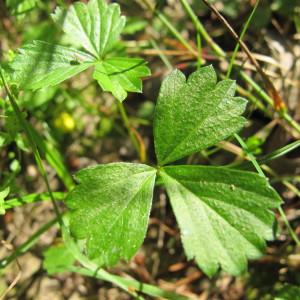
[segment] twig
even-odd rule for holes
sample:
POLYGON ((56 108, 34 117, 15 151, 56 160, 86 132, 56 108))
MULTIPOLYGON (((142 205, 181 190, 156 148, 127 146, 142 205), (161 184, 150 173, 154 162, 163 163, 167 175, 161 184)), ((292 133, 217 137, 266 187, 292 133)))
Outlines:
POLYGON ((138 154, 141 162, 145 162, 146 160, 146 152, 143 140, 142 139, 138 132, 131 126, 130 121, 124 106, 121 102, 117 101, 117 105, 123 122, 128 132, 130 138, 138 154))
POLYGON ((239 44, 259 73, 263 79, 267 90, 270 96, 273 100, 274 102, 274 106, 275 110, 280 111, 284 111, 286 110, 286 106, 283 100, 276 89, 274 85, 267 75, 265 73, 256 59, 252 54, 247 45, 241 40, 239 36, 228 22, 219 12, 214 5, 210 4, 207 0, 202 0, 215 14, 221 22, 224 25, 239 44))

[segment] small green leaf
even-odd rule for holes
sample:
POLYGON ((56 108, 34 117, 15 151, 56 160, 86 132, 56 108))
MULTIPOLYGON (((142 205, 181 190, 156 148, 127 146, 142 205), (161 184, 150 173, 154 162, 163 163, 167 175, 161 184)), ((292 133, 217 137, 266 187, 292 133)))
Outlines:
POLYGON ((11 138, 9 134, 5 132, 0 132, 0 149, 10 142, 11 140, 11 138))
POLYGON ((137 251, 145 238, 151 205, 156 172, 154 168, 145 165, 125 163, 114 163, 85 169, 76 174, 76 178, 79 184, 68 196, 66 200, 66 204, 71 211, 70 216, 70 225, 71 233, 78 239, 86 239, 86 248, 87 254, 90 259, 95 259, 99 265, 104 265, 109 266, 113 265, 122 258, 129 260, 137 251))
POLYGON ((161 88, 156 109, 154 123, 154 128, 155 146, 158 163, 162 165, 172 162, 213 145, 220 141, 225 139, 241 129, 245 125, 246 121, 241 115, 244 111, 246 106, 246 100, 238 97, 233 97, 235 92, 236 86, 235 82, 231 80, 226 80, 216 83, 216 74, 212 66, 202 68, 190 75, 187 81, 183 73, 178 70, 173 71, 164 81, 161 88))
POLYGON ((133 58, 124 58, 110 58, 100 62, 96 64, 95 71, 93 75, 94 79, 96 79, 103 90, 111 92, 119 101, 123 101, 127 96, 127 92, 142 92, 142 84, 141 77, 150 76, 150 71, 143 59, 133 58))
POLYGON ((55 246, 51 247, 44 252, 44 257, 43 266, 46 271, 50 275, 67 271, 67 268, 73 265, 75 261, 74 257, 70 251, 64 244, 62 244, 55 246))
POLYGON ((274 299, 275 300, 300 300, 300 287, 298 286, 296 286, 287 284, 282 288, 281 288, 277 295, 274 299))
POLYGON ((5 188, 4 190, 0 190, 0 215, 4 215, 5 213, 5 207, 4 202, 5 198, 9 195, 10 189, 9 187, 5 188))
POLYGON ((57 45, 53 45, 46 42, 38 41, 34 41, 33 43, 26 45, 19 50, 19 55, 17 55, 11 66, 14 70, 14 78, 22 88, 35 90, 41 88, 55 85, 87 69, 93 64, 94 58, 88 54, 80 51, 57 45))
POLYGON ((77 2, 72 5, 66 10, 62 9, 58 7, 52 16, 55 21, 60 24, 66 34, 76 42, 80 41, 83 47, 97 58, 103 58, 119 39, 119 37, 124 27, 126 21, 124 16, 120 16, 120 8, 118 4, 114 3, 109 5, 108 6, 104 0, 91 0, 86 4, 81 2, 77 2))
POLYGON ((247 258, 252 259, 260 257, 265 250, 266 246, 265 240, 272 240, 274 236, 273 228, 275 217, 270 209, 279 207, 281 200, 275 191, 271 188, 266 180, 255 173, 240 171, 219 167, 191 166, 171 166, 162 168, 160 173, 165 185, 175 214, 181 230, 183 245, 189 259, 195 258, 198 264, 207 275, 211 276, 216 273, 219 267, 233 275, 238 275, 247 268, 247 258))
POLYGON ((120 9, 119 5, 115 3, 107 5, 105 0, 90 0, 87 4, 80 2, 76 2, 67 9, 57 8, 55 12, 52 16, 55 22, 59 23, 67 35, 75 42, 83 47, 88 52, 84 52, 69 48, 40 41, 36 41, 23 47, 15 58, 11 65, 15 82, 23 89, 30 89, 34 90, 56 85, 65 80, 95 65, 94 77, 98 82, 104 91, 110 91, 119 101, 123 101, 126 97, 128 92, 142 92, 142 83, 141 78, 150 75, 150 70, 146 67, 144 59, 121 57, 107 58, 106 54, 111 51, 119 40, 121 32, 125 24, 125 17, 120 16, 120 9))
POLYGON ((18 15, 20 15, 30 11, 31 10, 36 6, 37 2, 37 0, 6 0, 6 4, 9 9, 10 9, 10 13, 15 16, 18 15))

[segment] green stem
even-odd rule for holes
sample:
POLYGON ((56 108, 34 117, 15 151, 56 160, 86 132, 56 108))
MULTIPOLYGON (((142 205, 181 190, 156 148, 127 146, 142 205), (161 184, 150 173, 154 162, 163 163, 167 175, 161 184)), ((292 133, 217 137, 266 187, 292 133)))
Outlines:
MULTIPOLYGON (((248 29, 254 15, 260 2, 260 0, 257 0, 253 9, 245 24, 243 28, 240 36, 240 40, 244 40, 243 39, 248 29)), ((237 54, 241 44, 237 43, 230 61, 230 64, 227 73, 226 78, 230 78, 230 77, 237 54)))
POLYGON ((9 265, 12 262, 18 257, 22 255, 28 251, 30 249, 38 242, 41 235, 50 229, 53 225, 57 223, 59 219, 56 217, 47 223, 41 226, 28 240, 17 248, 12 254, 5 258, 0 260, 0 269, 2 269, 9 265))
POLYGON ((216 44, 205 29, 201 22, 200 23, 199 19, 194 12, 187 0, 180 0, 181 3, 187 13, 191 19, 197 31, 204 39, 210 46, 219 57, 226 57, 226 53, 220 48, 218 44, 216 44))
MULTIPOLYGON (((244 141, 236 134, 235 133, 235 137, 242 147, 247 154, 250 160, 259 174, 263 177, 267 179, 267 178, 264 173, 257 161, 254 155, 249 151, 248 147, 244 141)), ((300 247, 300 241, 292 228, 281 206, 278 209, 279 212, 288 230, 290 235, 298 247, 299 245, 300 247)))
POLYGON ((280 112, 280 117, 283 119, 293 128, 299 133, 300 133, 300 124, 293 119, 285 110, 284 112, 280 112))
POLYGON ((273 99, 266 93, 265 92, 250 76, 243 71, 240 71, 239 73, 241 77, 242 77, 244 81, 248 83, 261 98, 269 105, 273 107, 274 106, 273 99))
POLYGON ((300 141, 295 141, 281 148, 276 150, 271 153, 264 156, 258 159, 259 163, 262 164, 279 158, 300 147, 300 141))
POLYGON ((143 293, 152 297, 162 298, 172 300, 187 300, 187 297, 178 295, 174 293, 163 290, 155 286, 143 283, 136 280, 130 279, 126 279, 116 275, 112 275, 102 270, 97 272, 96 274, 90 270, 83 268, 79 268, 74 266, 69 268, 69 271, 81 274, 82 275, 93 277, 113 283, 118 286, 123 288, 125 286, 130 289, 134 290, 139 293, 143 293), (106 276, 109 275, 109 278, 106 276))
MULTIPOLYGON (((50 199, 50 197, 49 193, 44 193, 40 194, 32 194, 7 200, 7 201, 4 202, 4 206, 5 210, 6 210, 21 206, 25 204, 28 204, 41 201, 46 201, 50 199)), ((55 192, 54 191, 53 196, 57 202, 59 200, 64 200, 66 196, 66 193, 60 192, 55 192)))
POLYGON ((141 162, 145 162, 145 160, 146 160, 144 151, 142 151, 141 146, 140 148, 139 142, 136 136, 133 132, 128 115, 124 106, 122 102, 116 101, 122 120, 128 132, 130 138, 136 151, 138 154, 141 162))
POLYGON ((153 9, 151 4, 150 4, 148 0, 142 0, 143 3, 148 7, 150 11, 156 15, 157 17, 181 43, 186 49, 190 51, 193 55, 198 56, 198 54, 196 50, 186 41, 180 33, 170 22, 164 14, 157 10, 153 9))
MULTIPOLYGON (((65 244, 74 257, 85 269, 80 269, 83 275, 86 275, 98 278, 112 283, 119 287, 128 292, 135 297, 139 296, 137 292, 143 291, 142 292, 146 293, 148 289, 144 290, 144 284, 137 281, 129 281, 122 278, 118 276, 113 275, 102 269, 95 263, 89 259, 89 258, 82 254, 78 246, 70 234, 69 229, 65 227, 62 229, 63 237, 65 244), (137 290, 131 291, 132 287, 137 290)), ((187 298, 180 298, 176 295, 179 298, 171 298, 177 300, 183 300, 187 298)), ((71 270, 76 272, 76 268, 71 270)))
POLYGON ((247 145, 243 140, 238 134, 234 134, 235 137, 244 150, 247 154, 247 155, 252 163, 259 174, 261 176, 265 178, 266 178, 265 174, 264 173, 256 160, 256 159, 252 153, 249 150, 247 145))
POLYGON ((279 207, 278 210, 290 234, 292 238, 295 242, 298 247, 300 246, 300 241, 298 237, 291 226, 284 211, 283 211, 282 207, 279 207))
POLYGON ((201 68, 202 64, 203 64, 202 55, 202 39, 200 34, 198 31, 196 39, 197 41, 198 57, 197 61, 197 65, 198 69, 201 68))
MULTIPOLYGON (((193 22, 197 22, 197 29, 201 34, 205 41, 208 43, 218 56, 220 58, 226 58, 226 54, 212 39, 209 35, 200 21, 195 14, 186 0, 180 0, 184 6, 193 22)), ((196 52, 188 43, 179 32, 167 19, 161 12, 155 11, 153 9, 147 0, 142 0, 152 12, 154 12, 156 15, 175 37, 193 54, 197 56, 196 52)), ((254 88, 258 95, 270 105, 274 108, 274 101, 269 95, 265 93, 263 89, 250 78, 245 72, 241 71, 240 74, 243 79, 254 88)), ((300 125, 286 112, 282 112, 280 115, 287 123, 299 133, 300 133, 300 125)))
POLYGON ((30 145, 33 152, 36 163, 40 173, 42 177, 43 178, 54 208, 54 210, 61 226, 63 226, 63 222, 61 217, 60 216, 59 208, 58 207, 55 201, 55 199, 52 193, 46 172, 36 143, 26 119, 24 117, 18 105, 14 95, 12 94, 4 76, 2 70, 1 65, 0 67, 0 76, 4 87, 11 105, 16 115, 18 120, 22 126, 28 139, 30 145))
MULTIPOLYGON (((257 171, 262 177, 266 178, 265 174, 264 173, 253 154, 252 153, 248 151, 248 148, 246 144, 241 137, 237 134, 235 134, 235 137, 246 152, 251 162, 254 166, 257 171)), ((298 238, 294 232, 281 206, 278 209, 278 210, 291 236, 298 246, 299 246, 300 242, 298 238)), ((244 27, 240 36, 240 40, 243 40, 245 34, 255 13, 257 8, 260 1, 258 0, 257 0, 255 5, 244 27)), ((236 57, 238 51, 240 47, 240 43, 237 43, 232 56, 229 67, 226 77, 229 78, 231 74, 236 57)), ((267 101, 273 104, 273 100, 269 101, 270 99, 267 101)), ((280 152, 281 156, 282 152, 280 152)), ((276 159, 276 154, 275 157, 276 159)))
MULTIPOLYGON (((241 76, 254 90, 266 103, 273 107, 274 107, 274 102, 272 98, 248 75, 244 72, 242 71, 239 73, 241 76)), ((300 124, 293 119, 286 111, 279 113, 280 117, 286 121, 291 127, 297 131, 297 133, 300 133, 300 124)))
POLYGON ((167 56, 163 53, 155 41, 156 40, 150 40, 150 44, 152 45, 155 50, 157 50, 158 54, 158 55, 162 61, 168 69, 170 71, 172 71, 173 67, 167 56))

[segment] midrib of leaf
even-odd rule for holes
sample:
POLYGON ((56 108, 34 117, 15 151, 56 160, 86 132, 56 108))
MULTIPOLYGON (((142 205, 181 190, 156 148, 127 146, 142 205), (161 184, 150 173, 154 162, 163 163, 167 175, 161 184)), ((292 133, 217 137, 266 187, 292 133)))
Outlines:
MULTIPOLYGON (((58 79, 56 78, 60 78, 64 77, 64 75, 68 73, 72 70, 78 68, 78 70, 80 66, 84 68, 83 69, 82 71, 83 71, 91 65, 93 64, 87 63, 82 63, 84 64, 77 65, 72 68, 71 70, 71 68, 60 72, 61 73, 57 75, 55 79, 49 80, 51 82, 55 81, 56 80, 58 79)), ((58 67, 60 68, 56 68, 54 72, 59 70, 60 69, 64 68, 62 67, 58 67)), ((43 76, 42 79, 37 82, 39 82, 45 79, 44 78, 43 76)))
POLYGON ((143 189, 145 185, 151 178, 150 176, 149 176, 144 179, 142 185, 141 183, 141 188, 138 189, 132 198, 127 201, 126 204, 120 212, 119 214, 112 223, 112 224, 106 232, 105 231, 104 237, 105 237, 110 234, 109 233, 110 231, 121 217, 122 216, 124 211, 128 208, 129 203, 131 203, 136 197, 139 192, 143 189))
MULTIPOLYGON (((214 113, 219 107, 222 102, 226 100, 231 100, 229 99, 234 97, 228 96, 227 94, 223 96, 225 97, 220 97, 220 98, 219 102, 215 105, 213 110, 209 110, 204 116, 202 120, 200 121, 198 126, 194 130, 189 132, 180 142, 180 143, 176 145, 168 155, 164 159, 161 163, 163 166, 168 159, 168 158, 172 156, 173 153, 189 139, 191 135, 192 135, 197 131, 202 128, 202 127, 205 122, 210 116, 214 114, 214 113)), ((214 89, 214 90, 203 93, 205 94, 200 96, 202 96, 202 98, 209 96, 209 94, 214 92, 217 88, 214 89)), ((191 150, 190 153, 185 154, 188 155, 195 152, 193 151, 195 150, 191 150)), ((186 90, 186 87, 183 88, 186 90)), ((230 88, 227 89, 230 90, 230 88)), ((170 145, 169 149, 171 147, 170 145)))
MULTIPOLYGON (((199 197, 179 183, 177 180, 172 177, 167 175, 172 180, 173 180, 180 185, 179 186, 189 194, 193 195, 193 197, 196 197, 196 200, 192 199, 192 201, 200 201, 203 207, 203 214, 206 220, 205 224, 206 223, 214 234, 215 240, 214 238, 213 244, 217 243, 223 250, 225 249, 227 257, 231 260, 229 261, 234 261, 231 256, 228 252, 221 239, 220 238, 218 233, 212 224, 212 223, 206 211, 214 211, 208 206, 199 199, 199 197)), ((195 237, 198 230, 196 226, 195 227, 194 216, 194 212, 195 211, 191 210, 191 205, 188 205, 184 199, 184 203, 190 216, 190 220, 192 220, 193 234, 194 238, 195 237)), ((197 259, 197 252, 194 250, 192 250, 193 255, 194 256, 192 257, 197 259)), ((220 262, 218 261, 217 263, 219 267, 220 266, 220 262)), ((233 230, 237 231, 234 227, 233 230)), ((185 196, 181 198, 185 199, 185 196)), ((197 239, 197 245, 199 241, 197 239)), ((228 223, 226 220, 224 222, 228 223)), ((232 227, 230 223, 229 225, 231 227, 232 227)), ((217 215, 219 214, 214 213, 217 215)))
MULTIPOLYGON (((59 52, 56 52, 55 51, 55 56, 60 58, 62 60, 58 62, 63 64, 68 62, 64 60, 66 58, 65 54, 60 52, 63 50, 69 53, 75 54, 85 59, 91 59, 81 62, 81 64, 86 63, 94 63, 95 58, 96 58, 92 53, 81 51, 71 48, 67 48, 64 46, 51 44, 47 42, 41 41, 33 41, 33 45, 39 46, 43 45, 47 47, 52 47, 51 51, 52 50, 57 50, 55 46, 59 46, 59 52)), ((51 57, 51 55, 48 55, 47 52, 43 55, 45 53, 41 53, 40 50, 31 48, 30 51, 36 54, 39 54, 42 59, 46 59, 51 57)), ((73 56, 74 60, 77 58, 73 56)), ((22 47, 21 50, 25 51, 22 47)), ((29 58, 31 57, 27 55, 29 58)))
MULTIPOLYGON (((185 78, 185 82, 183 82, 182 86, 179 90, 178 93, 182 93, 182 91, 187 83, 186 80, 185 76, 180 72, 184 77, 185 78)), ((178 83, 174 80, 172 83, 172 91, 176 90, 177 84, 178 83)), ((172 117, 171 115, 172 121, 174 121, 175 123, 176 117, 176 112, 174 111, 172 111, 172 117)), ((168 153, 170 149, 174 148, 172 147, 174 146, 170 143, 168 147, 166 148, 165 153, 168 153)), ((162 165, 164 165, 164 160, 165 162, 168 157, 169 156, 165 157, 163 161, 162 162, 158 162, 162 165)), ((174 96, 176 102, 179 96, 174 96)), ((172 137, 174 138, 175 132, 170 132, 172 133, 172 137)), ((155 138, 154 141, 155 143, 155 138)), ((155 122, 155 119, 154 120, 155 122)))
MULTIPOLYGON (((124 73, 128 72, 129 71, 134 69, 136 67, 132 67, 128 69, 127 69, 123 72, 114 65, 109 63, 110 67, 116 72, 112 73, 108 73, 108 72, 105 74, 110 77, 111 76, 118 76, 122 77, 122 79, 128 83, 133 89, 136 89, 136 86, 133 84, 132 83, 124 73)), ((105 68, 105 64, 109 64, 108 63, 104 61, 104 64, 102 64, 105 70, 107 71, 107 69, 105 68)), ((124 90, 126 90, 125 88, 124 90)))
MULTIPOLYGON (((102 189, 101 190, 102 193, 106 192, 107 190, 111 189, 112 186, 120 184, 120 183, 128 181, 128 178, 125 178, 115 181, 108 186, 102 189)), ((147 173, 154 173, 155 170, 153 168, 153 170, 138 172, 140 173, 136 173, 132 175, 129 176, 132 177, 139 176, 140 174, 147 173)), ((98 215, 100 211, 101 214, 101 208, 99 208, 96 212, 96 209, 93 209, 94 212, 93 217, 98 215)), ((73 210, 80 210, 80 208, 76 208, 73 210)), ((149 178, 149 177, 150 176, 146 177, 149 178)), ((97 193, 98 195, 98 190, 97 193)), ((98 208, 98 205, 97 206, 98 208)))
MULTIPOLYGON (((108 31, 104 26, 104 30, 105 34, 103 39, 102 42, 100 38, 99 43, 100 54, 101 53, 103 53, 105 48, 106 48, 107 44, 107 43, 109 40, 109 33, 111 32, 112 22, 113 13, 114 11, 112 10, 111 18, 106 18, 106 22, 109 22, 108 31)), ((102 27, 103 29, 102 22, 102 15, 100 19, 101 25, 100 23, 101 29, 101 35, 102 33, 102 27)), ((107 9, 106 7, 106 14, 108 10, 109 11, 108 7, 107 9)))
MULTIPOLYGON (((167 175, 170 179, 174 181, 184 189, 189 194, 191 194, 198 199, 199 199, 200 203, 202 203, 205 208, 213 213, 223 220, 236 232, 246 241, 253 246, 260 252, 261 252, 261 249, 257 248, 258 247, 252 243, 254 242, 250 241, 247 237, 245 237, 243 233, 239 231, 231 224, 230 224, 228 220, 223 217, 220 213, 212 208, 209 204, 204 201, 197 195, 191 191, 183 185, 177 180, 171 176, 164 172, 164 175, 167 175)), ((213 230, 215 232, 216 232, 214 228, 211 224, 212 223, 208 217, 207 215, 207 217, 209 225, 213 230)), ((190 211, 190 206, 186 204, 186 203, 184 200, 185 205, 188 209, 189 213, 190 211)), ((193 219, 193 213, 194 212, 190 213, 191 219, 193 219)), ((226 253, 227 251, 227 250, 225 246, 224 249, 226 249, 226 253)), ((216 236, 219 236, 217 233, 216 236)))
MULTIPOLYGON (((217 185, 222 186, 226 186, 230 189, 232 185, 228 183, 209 181, 204 181, 202 180, 196 181, 185 179, 180 179, 181 182, 190 183, 195 183, 193 184, 202 183, 205 185, 208 185, 213 186, 213 187, 217 185)), ((245 191, 250 194, 253 195, 265 198, 265 200, 269 200, 271 198, 264 196, 263 196, 260 194, 255 192, 255 191, 244 188, 240 188, 233 184, 235 189, 235 190, 243 192, 244 191, 245 191)), ((257 204, 254 200, 250 202, 256 204, 257 204)), ((236 206, 234 207, 237 207, 243 209, 242 207, 236 206)), ((225 201, 219 200, 225 203, 226 203, 225 201)), ((259 206, 261 206, 260 204, 259 206)))
MULTIPOLYGON (((89 35, 84 27, 78 14, 77 10, 74 5, 74 7, 75 13, 82 29, 83 29, 83 31, 90 42, 95 52, 93 55, 97 54, 96 55, 96 57, 99 58, 99 55, 96 47, 94 42, 89 35)), ((90 22, 90 17, 89 20, 90 22)))

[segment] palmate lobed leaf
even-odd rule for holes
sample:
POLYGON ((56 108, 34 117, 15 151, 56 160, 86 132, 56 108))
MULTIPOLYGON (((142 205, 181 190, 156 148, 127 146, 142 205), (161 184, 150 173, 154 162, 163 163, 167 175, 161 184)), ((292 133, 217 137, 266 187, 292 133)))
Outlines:
POLYGON ((118 4, 114 3, 109 5, 103 0, 91 0, 86 4, 81 2, 77 2, 72 5, 66 10, 59 7, 57 8, 52 16, 56 23, 60 24, 66 34, 76 42, 80 40, 83 47, 89 52, 99 59, 104 57, 119 39, 121 33, 125 25, 126 20, 125 17, 120 15, 120 8, 118 4))
POLYGON ((59 23, 67 35, 86 50, 80 51, 73 49, 40 41, 36 41, 21 48, 11 66, 14 71, 14 78, 21 88, 33 90, 56 85, 92 66, 95 66, 94 76, 103 90, 111 92, 119 101, 123 101, 126 97, 128 92, 141 92, 142 88, 142 83, 141 78, 150 75, 150 70, 142 59, 122 57, 123 58, 107 58, 106 56, 119 39, 122 30, 125 24, 125 17, 120 15, 120 8, 118 4, 106 4, 105 0, 90 0, 87 4, 80 2, 76 2, 67 9, 57 8, 52 16, 55 22, 59 23))
POLYGON ((209 276, 214 275, 220 267, 225 271, 235 276, 245 271, 247 264, 247 258, 254 259, 262 255, 266 247, 265 240, 272 240, 274 236, 274 223, 275 219, 271 209, 279 207, 281 200, 275 191, 269 185, 267 180, 254 173, 229 169, 221 167, 193 166, 169 166, 161 169, 160 174, 166 187, 175 215, 180 227, 183 244, 187 255, 189 259, 194 258, 202 270, 209 276))
POLYGON ((76 178, 79 184, 68 196, 66 200, 66 204, 70 210, 70 227, 72 235, 79 239, 86 239, 86 251, 90 259, 95 259, 99 265, 109 266, 113 265, 121 259, 129 260, 137 251, 145 238, 148 222, 152 200, 154 184, 156 175, 156 169, 145 165, 125 163, 114 163, 85 169, 76 174, 76 178))
POLYGON ((123 101, 127 96, 127 92, 142 92, 142 82, 141 78, 144 77, 149 76, 151 72, 148 67, 146 67, 144 59, 130 58, 125 58, 119 57, 117 58, 110 58, 96 64, 95 69, 93 76, 98 82, 102 89, 105 91, 111 92, 118 100, 123 101))
POLYGON ((30 44, 26 45, 19 50, 19 55, 17 55, 11 66, 14 70, 14 80, 19 84, 21 88, 36 90, 45 87, 54 86, 75 75, 85 70, 93 65, 94 59, 90 54, 77 50, 41 41, 35 41, 30 44))
POLYGON ((164 165, 211 146, 237 132, 245 125, 246 121, 241 115, 244 111, 246 106, 246 100, 238 97, 233 97, 235 92, 236 86, 235 82, 231 80, 225 80, 217 83, 216 74, 212 66, 201 68, 190 75, 187 81, 183 73, 178 70, 173 71, 164 81, 161 87, 155 112, 154 125, 155 149, 159 165, 164 165))
MULTIPOLYGON (((194 258, 200 267, 207 275, 212 276, 220 268, 231 274, 236 275, 244 271, 247 265, 247 259, 260 258, 266 247, 266 240, 272 240, 274 236, 274 215, 271 210, 278 207, 282 201, 265 179, 254 173, 241 171, 220 167, 190 166, 168 166, 159 168, 160 179, 166 188, 174 211, 181 230, 183 243, 188 258, 194 258)), ((67 205, 71 212, 71 232, 78 239, 85 239, 87 255, 99 264, 109 266, 113 265, 121 258, 128 260, 134 255, 144 239, 146 231, 157 169, 144 165, 124 163, 115 163, 86 169, 76 174, 79 184, 68 196, 67 205)), ((182 151, 177 153, 172 147, 168 148, 167 141, 172 145, 173 139, 178 142, 176 134, 180 136, 186 146, 195 150, 232 133, 246 122, 240 115, 245 107, 245 100, 233 97, 235 86, 232 81, 224 81, 216 85, 216 77, 212 67, 206 67, 192 74, 187 84, 182 73, 175 72, 166 80, 160 94, 159 107, 156 112, 155 139, 157 153, 165 153, 164 160, 157 159, 161 163, 173 158, 173 152, 181 156, 190 153, 190 149, 177 148, 182 151), (201 126, 198 136, 194 131, 190 136, 186 131, 185 124, 186 116, 194 117, 201 126), (197 140, 196 137, 210 135, 209 140, 197 140), (182 103, 180 97, 183 90, 186 103, 182 103), (213 124, 213 131, 207 123, 207 119, 213 124), (197 101, 197 95, 205 96, 197 101), (169 129, 172 139, 166 135, 169 129), (232 110, 223 112, 225 108, 232 110), (192 101, 186 96, 191 95, 192 101), (222 120, 228 122, 223 125, 222 120)), ((106 78, 108 86, 112 79, 106 78)), ((191 123, 186 126, 191 129, 191 123)))

